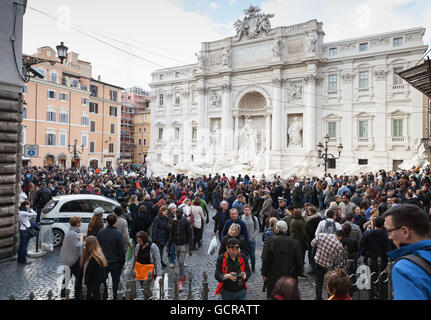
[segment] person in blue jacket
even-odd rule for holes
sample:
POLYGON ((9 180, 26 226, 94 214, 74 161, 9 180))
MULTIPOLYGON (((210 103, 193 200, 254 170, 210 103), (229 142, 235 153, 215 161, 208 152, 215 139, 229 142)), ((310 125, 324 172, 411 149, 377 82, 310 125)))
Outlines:
POLYGON ((429 216, 421 209, 415 205, 405 204, 401 204, 392 208, 385 213, 385 227, 388 233, 389 237, 393 242, 397 249, 387 253, 390 258, 395 262, 392 269, 392 283, 394 296, 394 300, 431 300, 431 247, 430 224, 429 216))

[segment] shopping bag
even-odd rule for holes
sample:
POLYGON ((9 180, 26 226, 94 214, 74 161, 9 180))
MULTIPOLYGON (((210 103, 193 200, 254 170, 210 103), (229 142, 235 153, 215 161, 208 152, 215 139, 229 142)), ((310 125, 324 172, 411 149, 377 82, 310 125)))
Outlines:
POLYGON ((213 255, 218 252, 218 251, 220 247, 220 243, 217 236, 213 236, 213 237, 209 245, 208 252, 209 255, 213 255))
POLYGON ((151 278, 153 277, 154 269, 154 264, 141 264, 135 261, 135 269, 136 279, 141 281, 149 279, 148 278, 148 274, 151 273, 151 278))
POLYGON ((127 261, 128 261, 132 258, 134 249, 135 248, 135 244, 134 239, 131 239, 132 245, 132 247, 130 248, 128 248, 127 255, 127 261))

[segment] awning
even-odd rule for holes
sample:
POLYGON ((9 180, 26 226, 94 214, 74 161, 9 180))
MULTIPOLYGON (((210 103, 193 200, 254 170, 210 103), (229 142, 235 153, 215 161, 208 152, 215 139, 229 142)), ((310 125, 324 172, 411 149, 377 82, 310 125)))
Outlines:
POLYGON ((431 99, 431 62, 429 58, 423 63, 412 68, 397 73, 398 77, 399 76, 415 88, 424 94, 431 99))

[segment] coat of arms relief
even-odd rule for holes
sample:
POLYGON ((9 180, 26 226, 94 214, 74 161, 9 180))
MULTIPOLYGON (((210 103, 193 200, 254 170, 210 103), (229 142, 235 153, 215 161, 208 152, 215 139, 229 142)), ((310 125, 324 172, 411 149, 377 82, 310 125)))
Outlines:
POLYGON ((246 10, 244 10, 245 16, 243 20, 238 20, 233 24, 237 32, 237 40, 241 41, 242 37, 245 35, 250 39, 256 38, 264 32, 267 33, 271 30, 271 24, 269 20, 270 18, 274 17, 274 14, 268 14, 260 13, 261 9, 255 6, 251 6, 246 10))

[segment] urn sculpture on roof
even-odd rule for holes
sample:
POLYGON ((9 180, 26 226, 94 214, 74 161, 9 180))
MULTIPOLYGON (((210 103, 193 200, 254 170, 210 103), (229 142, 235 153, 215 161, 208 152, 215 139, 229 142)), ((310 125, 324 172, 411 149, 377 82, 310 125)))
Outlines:
POLYGON ((263 33, 268 33, 271 29, 271 24, 269 20, 270 18, 274 17, 274 14, 268 14, 260 13, 261 9, 256 6, 251 5, 248 9, 244 11, 245 16, 243 20, 238 19, 234 24, 234 26, 237 32, 237 40, 240 41, 245 34, 250 40, 259 36, 263 33))

